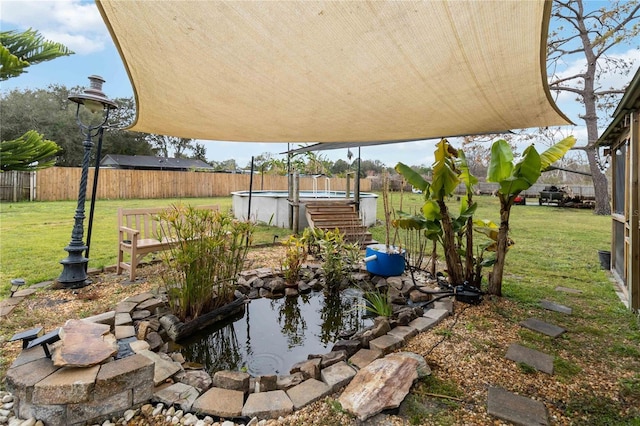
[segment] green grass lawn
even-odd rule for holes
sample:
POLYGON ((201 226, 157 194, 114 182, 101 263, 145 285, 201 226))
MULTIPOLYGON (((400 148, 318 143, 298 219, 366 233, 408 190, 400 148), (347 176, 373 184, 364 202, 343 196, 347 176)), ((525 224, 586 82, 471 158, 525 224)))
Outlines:
MULTIPOLYGON (((29 285, 57 278, 63 270, 59 262, 68 255, 64 249, 70 241, 77 201, 62 201, 60 202, 34 202, 0 203, 0 298, 6 297, 9 292, 11 278, 23 277, 29 285)), ((179 202, 195 206, 202 205, 219 205, 222 210, 231 208, 231 197, 217 197, 213 198, 131 200, 100 200, 96 202, 91 240, 89 268, 99 268, 116 264, 118 237, 117 208, 162 207, 179 202)), ((280 239, 289 234, 288 230, 265 226, 258 226, 254 235, 254 244, 261 244, 272 242, 275 235, 279 235, 280 239)), ((89 204, 87 201, 84 225, 85 233, 82 241, 86 241, 89 211, 89 204)))

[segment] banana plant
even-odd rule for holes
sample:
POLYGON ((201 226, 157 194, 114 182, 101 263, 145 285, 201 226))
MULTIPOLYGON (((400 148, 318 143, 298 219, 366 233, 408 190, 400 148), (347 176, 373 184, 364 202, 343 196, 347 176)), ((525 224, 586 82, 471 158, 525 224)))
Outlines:
POLYGON ((431 183, 427 182, 424 178, 409 167, 402 163, 398 163, 395 168, 413 187, 422 190, 425 201, 422 207, 421 215, 400 214, 393 225, 405 229, 423 229, 427 238, 442 245, 444 252, 448 275, 452 283, 461 283, 465 281, 476 282, 474 276, 473 237, 472 218, 477 206, 472 200, 473 185, 477 184, 477 179, 470 173, 463 152, 453 148, 446 139, 442 139, 436 146, 435 159, 433 166, 433 179, 431 183), (465 184, 467 195, 461 204, 461 209, 457 218, 451 214, 445 201, 454 194, 457 187, 461 182, 465 184))
POLYGON ((531 187, 545 170, 554 162, 562 158, 575 143, 575 137, 569 136, 552 146, 540 155, 533 145, 526 148, 521 159, 515 164, 513 153, 508 143, 504 140, 498 140, 492 144, 490 162, 487 174, 487 181, 500 184, 497 194, 500 201, 500 221, 496 243, 496 256, 492 271, 489 275, 488 286, 488 293, 501 296, 501 288, 506 254, 509 247, 509 221, 511 208, 516 197, 523 191, 531 187))

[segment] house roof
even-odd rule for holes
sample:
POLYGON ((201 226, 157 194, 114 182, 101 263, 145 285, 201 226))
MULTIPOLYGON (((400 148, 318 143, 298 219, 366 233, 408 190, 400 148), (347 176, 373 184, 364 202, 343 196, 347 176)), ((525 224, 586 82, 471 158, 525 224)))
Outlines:
POLYGON ((569 120, 556 108, 548 90, 546 74, 546 46, 551 0, 446 1, 442 0, 394 1, 371 0, 351 1, 295 0, 287 1, 139 1, 95 0, 120 53, 134 89, 138 117, 130 130, 189 138, 211 140, 269 142, 358 142, 418 140, 465 134, 500 133, 510 129, 569 124, 569 120))
POLYGON ((616 142, 619 136, 629 124, 625 122, 628 112, 640 109, 640 66, 627 87, 624 94, 612 116, 613 118, 606 130, 602 134, 598 140, 597 144, 601 146, 610 146, 616 142))
POLYGON ((203 161, 195 159, 171 158, 135 155, 136 156, 108 154, 100 161, 101 167, 107 167, 111 166, 118 167, 135 168, 176 170, 195 169, 213 169, 213 167, 203 161))

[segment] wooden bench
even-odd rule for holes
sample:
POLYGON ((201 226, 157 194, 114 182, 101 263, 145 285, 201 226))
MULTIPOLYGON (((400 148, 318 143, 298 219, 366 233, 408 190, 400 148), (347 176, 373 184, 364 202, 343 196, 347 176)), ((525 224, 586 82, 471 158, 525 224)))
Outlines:
MULTIPOLYGON (((137 267, 145 256, 149 254, 169 249, 176 245, 178 241, 165 238, 159 239, 162 225, 157 216, 168 208, 161 207, 159 208, 152 208, 118 209, 118 227, 119 231, 118 246, 117 274, 121 274, 123 270, 129 270, 129 280, 134 282, 137 267)), ((218 212, 219 206, 213 205, 211 206, 196 206, 195 209, 205 209, 218 212)))

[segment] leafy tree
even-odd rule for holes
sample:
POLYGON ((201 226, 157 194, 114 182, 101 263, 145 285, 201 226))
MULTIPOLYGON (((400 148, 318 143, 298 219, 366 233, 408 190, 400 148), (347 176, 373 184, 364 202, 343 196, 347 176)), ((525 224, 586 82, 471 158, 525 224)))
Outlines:
POLYGON ((34 131, 29 131, 17 139, 0 143, 0 165, 2 171, 34 171, 50 167, 54 165, 56 160, 54 156, 60 149, 53 141, 45 140, 43 136, 34 131))
MULTIPOLYGON (((56 166, 76 167, 81 165, 83 153, 82 146, 82 138, 75 119, 75 104, 68 100, 69 92, 81 92, 82 88, 77 87, 70 90, 61 85, 51 85, 46 89, 26 90, 14 90, 0 97, 0 108, 2 112, 2 137, 8 139, 16 139, 32 129, 53 141, 62 149, 57 155, 56 166)), ((111 125, 105 129, 104 144, 102 154, 153 155, 152 147, 146 140, 146 134, 121 130, 132 122, 135 116, 134 104, 132 98, 116 99, 119 108, 111 112, 109 121, 111 125)))
POLYGON ((350 164, 344 160, 342 159, 338 159, 338 160, 334 162, 332 168, 331 166, 331 171, 334 175, 338 175, 343 176, 350 168, 350 164))
POLYGON ((44 39, 37 30, 29 29, 23 32, 11 31, 4 31, 0 32, 0 81, 6 80, 26 72, 29 66, 42 62, 51 60, 58 57, 70 55, 74 53, 62 44, 44 39))
POLYGON ((587 144, 576 148, 586 152, 595 191, 596 199, 595 213, 605 215, 610 214, 609 196, 607 178, 599 166, 597 147, 599 114, 613 106, 614 102, 624 90, 620 88, 605 87, 603 80, 608 73, 619 73, 627 75, 633 66, 631 62, 609 55, 613 47, 624 43, 637 45, 637 37, 640 32, 638 21, 640 17, 640 5, 638 1, 610 1, 606 6, 596 10, 586 11, 583 0, 554 0, 553 5, 552 18, 558 26, 550 35, 548 42, 548 63, 553 75, 550 81, 550 90, 572 94, 584 105, 584 113, 579 116, 584 121, 587 131, 587 144), (578 57, 583 57, 585 62, 583 67, 577 72, 567 75, 555 72, 562 65, 578 57))
MULTIPOLYGON (((24 73, 29 66, 35 64, 62 56, 66 56, 74 53, 61 44, 46 40, 35 30, 29 29, 23 32, 9 31, 0 32, 0 82, 24 73)), ((21 171, 35 170, 52 166, 55 162, 53 156, 61 150, 53 141, 44 139, 44 136, 34 131, 29 131, 19 136, 15 135, 13 139, 0 142, 1 163, 2 171, 16 170, 21 171)))
POLYGON ((477 182, 477 178, 471 174, 463 151, 454 149, 446 139, 441 140, 436 147, 432 179, 430 183, 409 167, 400 162, 395 168, 411 185, 423 191, 425 201, 420 215, 409 215, 399 212, 400 219, 395 221, 395 225, 401 228, 422 230, 428 239, 439 242, 443 247, 448 274, 452 284, 462 284, 465 280, 479 286, 481 267, 494 265, 489 277, 488 293, 500 296, 506 253, 512 242, 509 238, 509 227, 510 211, 516 196, 533 185, 538 179, 543 171, 560 158, 575 144, 575 138, 568 137, 539 154, 533 145, 526 148, 522 156, 517 162, 509 143, 504 140, 498 140, 492 144, 487 181, 499 183, 500 187, 497 194, 500 200, 500 217, 499 226, 489 221, 473 221, 473 215, 477 207, 472 199, 474 186, 477 182), (465 185, 466 195, 462 201, 458 216, 453 216, 446 203, 461 182, 465 185), (489 237, 492 243, 482 246, 479 255, 474 255, 473 238, 474 224, 479 232, 489 237), (483 256, 485 252, 495 252, 495 258, 485 260, 483 256))
POLYGON ((161 156, 168 157, 172 154, 173 158, 191 158, 188 153, 194 153, 197 149, 195 139, 182 138, 166 135, 148 134, 146 138, 148 142, 152 145, 156 152, 161 156))

